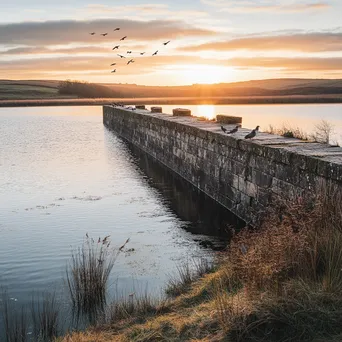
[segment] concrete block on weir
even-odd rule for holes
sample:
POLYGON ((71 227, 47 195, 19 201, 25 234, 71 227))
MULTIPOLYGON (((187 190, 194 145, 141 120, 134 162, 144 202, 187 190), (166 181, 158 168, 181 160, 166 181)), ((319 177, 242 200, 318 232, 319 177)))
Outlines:
POLYGON ((162 113, 162 107, 151 107, 151 112, 154 113, 162 113))
POLYGON ((182 108, 175 108, 177 109, 173 109, 173 116, 191 116, 191 110, 182 108))
POLYGON ((138 109, 146 109, 146 106, 144 105, 136 105, 135 107, 138 109))
POLYGON ((216 120, 218 123, 227 124, 242 124, 242 117, 232 116, 220 114, 219 114, 217 115, 216 116, 216 120))

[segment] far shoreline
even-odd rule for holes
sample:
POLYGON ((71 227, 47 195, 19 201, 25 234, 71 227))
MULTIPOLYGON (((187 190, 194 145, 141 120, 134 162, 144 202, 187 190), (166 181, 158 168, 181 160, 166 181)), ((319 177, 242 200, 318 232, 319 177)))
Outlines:
POLYGON ((29 107, 52 106, 90 106, 109 105, 115 102, 119 102, 126 105, 153 105, 157 104, 164 105, 243 105, 274 104, 333 104, 342 103, 342 94, 332 95, 302 95, 280 96, 258 96, 212 97, 206 97, 202 98, 194 97, 171 97, 155 98, 151 97, 145 98, 78 98, 72 99, 68 98, 40 99, 0 100, 0 107, 29 107))

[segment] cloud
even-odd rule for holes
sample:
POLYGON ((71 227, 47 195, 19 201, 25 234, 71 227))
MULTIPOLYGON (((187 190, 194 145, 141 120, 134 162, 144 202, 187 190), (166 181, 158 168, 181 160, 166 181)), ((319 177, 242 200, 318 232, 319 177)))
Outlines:
POLYGON ((190 56, 167 56, 159 55, 152 57, 152 56, 132 58, 135 59, 135 63, 127 65, 128 58, 124 59, 103 56, 99 57, 94 56, 90 57, 81 56, 71 57, 64 57, 36 58, 21 60, 11 60, 0 63, 0 74, 6 74, 6 78, 15 78, 19 74, 22 79, 26 76, 35 75, 36 78, 45 78, 52 73, 57 74, 64 74, 67 79, 69 74, 79 73, 81 75, 91 73, 102 73, 102 75, 110 75, 111 63, 117 62, 117 75, 142 75, 160 70, 164 68, 172 68, 173 65, 206 64, 215 65, 215 60, 210 59, 206 59, 190 56))
POLYGON ((298 51, 308 53, 312 52, 335 51, 342 51, 342 32, 314 32, 310 33, 302 33, 279 35, 253 36, 238 38, 225 41, 215 42, 198 45, 188 46, 180 49, 184 51, 194 52, 211 50, 224 51, 242 50, 263 51, 277 51, 281 50, 298 51))
POLYGON ((129 39, 140 41, 150 41, 164 39, 173 39, 194 36, 206 36, 215 35, 214 31, 198 28, 179 20, 167 21, 169 20, 158 20, 144 21, 121 19, 99 19, 101 20, 81 21, 58 21, 36 22, 29 22, 10 24, 0 24, 0 44, 16 46, 21 45, 33 46, 52 45, 58 45, 74 43, 100 44, 104 42, 115 42, 124 35, 127 35, 129 39), (122 27, 121 31, 113 32, 114 27, 122 27), (106 37, 99 36, 98 34, 109 32, 106 37), (94 31, 98 33, 95 37, 88 34, 94 31))
POLYGON ((216 60, 212 58, 201 58, 194 56, 167 56, 160 55, 156 56, 140 57, 134 58, 136 62, 127 66, 127 59, 123 59, 101 56, 102 57, 90 56, 92 57, 79 56, 67 57, 35 58, 23 60, 13 60, 0 63, 0 73, 3 78, 27 78, 46 79, 50 77, 67 78, 78 76, 79 79, 83 79, 90 75, 101 75, 104 77, 111 75, 111 68, 110 64, 114 62, 119 63, 115 66, 117 73, 112 77, 131 76, 143 77, 152 73, 158 73, 164 71, 172 72, 181 74, 181 70, 186 70, 188 66, 195 69, 197 65, 209 65, 217 67, 222 67, 222 72, 227 67, 239 70, 252 71, 258 69, 283 73, 293 72, 294 73, 316 72, 321 73, 342 71, 342 57, 328 58, 318 58, 314 57, 300 58, 234 58, 223 60, 216 60))
POLYGON ((319 72, 328 71, 342 71, 342 57, 322 58, 313 57, 289 58, 265 58, 261 57, 259 58, 233 58, 227 61, 225 61, 225 65, 229 65, 234 67, 246 69, 255 68, 276 69, 280 69, 286 71, 321 71, 319 72))
POLYGON ((294 13, 312 11, 318 11, 325 10, 331 7, 328 2, 313 2, 298 4, 299 3, 284 4, 280 1, 242 1, 231 1, 229 2, 221 0, 201 0, 202 3, 209 6, 220 8, 220 11, 228 12, 243 13, 263 12, 282 13, 294 13))
MULTIPOLYGON (((5 55, 3 56, 12 55, 54 55, 59 54, 63 55, 78 54, 107 54, 112 52, 111 47, 99 46, 90 46, 68 47, 59 48, 49 47, 45 47, 40 46, 36 47, 20 47, 8 49, 9 50, 0 51, 0 55, 5 55)), ((127 45, 121 45, 121 49, 126 50, 130 50, 138 52, 142 52, 146 50, 146 45, 127 45)), ((111 53, 115 56, 116 56, 116 53, 111 53)))

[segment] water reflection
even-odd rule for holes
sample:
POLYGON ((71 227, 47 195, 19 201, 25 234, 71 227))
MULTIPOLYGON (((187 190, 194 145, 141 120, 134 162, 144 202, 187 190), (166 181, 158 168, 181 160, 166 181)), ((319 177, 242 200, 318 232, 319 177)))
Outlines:
POLYGON ((215 106, 213 105, 197 105, 196 108, 195 112, 191 114, 198 116, 199 117, 204 117, 210 120, 215 118, 216 116, 215 106))
POLYGON ((182 226, 185 230, 193 234, 207 236, 220 237, 221 246, 228 244, 230 235, 228 227, 241 228, 246 224, 236 216, 209 197, 178 175, 132 144, 126 141, 125 143, 129 149, 133 157, 136 164, 148 178, 147 181, 149 185, 157 189, 162 195, 163 204, 171 209, 173 213, 182 219, 186 223, 182 226))

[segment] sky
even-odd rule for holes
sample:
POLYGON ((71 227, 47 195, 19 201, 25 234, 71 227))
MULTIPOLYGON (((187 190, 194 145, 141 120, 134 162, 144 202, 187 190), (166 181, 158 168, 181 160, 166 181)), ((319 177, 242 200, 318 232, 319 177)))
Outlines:
POLYGON ((62 0, 51 2, 44 0, 0 0, 1 9, 0 26, 0 79, 67 79, 106 83, 123 83, 153 85, 185 85, 199 83, 219 83, 274 78, 342 78, 342 0, 170 0, 166 1, 150 0, 103 0, 97 3, 84 0, 62 0), (119 50, 111 50, 115 45, 120 45, 119 50), (119 40, 124 36, 128 36, 124 41, 119 40), (131 58, 134 62, 126 65, 131 58), (127 57, 121 59, 118 54, 127 57), (114 31, 118 26, 120 31, 114 31), (107 36, 100 35, 108 32, 107 36))

